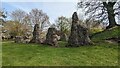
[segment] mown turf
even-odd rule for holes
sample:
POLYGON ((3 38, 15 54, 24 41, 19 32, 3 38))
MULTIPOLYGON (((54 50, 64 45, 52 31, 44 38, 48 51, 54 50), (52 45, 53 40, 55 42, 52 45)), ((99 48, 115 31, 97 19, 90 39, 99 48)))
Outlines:
POLYGON ((115 43, 106 42, 105 39, 112 38, 112 37, 116 37, 120 36, 120 32, 119 31, 120 27, 116 27, 110 30, 105 31, 95 35, 91 38, 94 43, 94 45, 88 46, 83 46, 71 48, 69 47, 70 48, 65 47, 66 43, 67 42, 59 42, 60 47, 57 48, 46 45, 36 44, 19 44, 12 42, 5 42, 5 40, 2 44, 2 57, 3 63, 2 61, 3 66, 117 66, 118 64, 118 43, 113 42, 115 43))
POLYGON ((95 45, 89 46, 83 46, 75 48, 69 48, 63 47, 67 44, 64 42, 59 42, 60 47, 58 48, 53 47, 45 45, 35 44, 18 44, 11 42, 3 42, 2 48, 3 52, 2 51, 3 62, 3 66, 117 66, 118 64, 118 48, 117 44, 113 43, 115 44, 104 42, 95 43, 95 45))

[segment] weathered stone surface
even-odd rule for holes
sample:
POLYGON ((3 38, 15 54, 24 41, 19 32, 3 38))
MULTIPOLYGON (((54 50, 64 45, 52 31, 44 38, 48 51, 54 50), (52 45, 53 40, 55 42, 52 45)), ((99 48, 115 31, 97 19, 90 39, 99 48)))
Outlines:
POLYGON ((30 37, 29 36, 25 36, 23 37, 24 41, 23 43, 29 43, 30 41, 30 37))
POLYGON ((16 36, 14 40, 15 40, 15 43, 23 43, 23 39, 24 40, 22 36, 16 36))
POLYGON ((56 46, 57 48, 58 44, 58 37, 56 36, 59 36, 55 33, 58 31, 54 28, 50 28, 49 27, 48 32, 46 36, 45 44, 47 44, 52 46, 56 46))
POLYGON ((30 38, 28 38, 25 36, 16 36, 14 40, 16 44, 17 43, 29 43, 30 42, 30 38))
POLYGON ((33 37, 31 41, 29 42, 32 43, 41 43, 40 40, 39 35, 40 37, 40 33, 38 32, 40 32, 39 28, 39 24, 35 24, 33 33, 33 37))
POLYGON ((68 40, 68 46, 78 46, 79 45, 78 40, 78 30, 77 32, 78 28, 77 29, 78 25, 78 17, 76 12, 74 12, 74 14, 72 16, 72 20, 71 33, 68 40))
POLYGON ((77 47, 81 45, 87 45, 91 43, 89 42, 91 42, 89 37, 89 33, 87 29, 87 28, 82 27, 79 23, 79 20, 76 12, 74 12, 72 16, 72 22, 71 31, 68 41, 68 45, 66 46, 77 47))
POLYGON ((80 25, 78 25, 78 39, 79 45, 87 45, 91 44, 91 41, 89 37, 89 33, 87 28, 83 27, 80 25))

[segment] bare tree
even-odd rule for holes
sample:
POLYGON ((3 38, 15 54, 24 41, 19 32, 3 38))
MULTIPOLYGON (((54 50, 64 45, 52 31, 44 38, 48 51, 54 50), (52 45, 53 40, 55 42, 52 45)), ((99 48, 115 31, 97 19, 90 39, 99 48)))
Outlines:
POLYGON ((15 21, 18 21, 19 23, 23 23, 23 19, 24 19, 27 13, 24 11, 20 9, 15 9, 17 10, 12 11, 11 16, 10 14, 11 18, 15 21))
POLYGON ((42 10, 36 9, 32 9, 30 13, 29 12, 30 20, 31 22, 34 27, 33 36, 32 41, 31 39, 30 43, 41 43, 41 37, 40 32, 41 34, 46 24, 49 24, 49 18, 46 13, 45 14, 42 10))
POLYGON ((70 32, 71 21, 72 20, 63 16, 60 17, 58 17, 58 19, 56 21, 57 25, 56 23, 57 28, 60 30, 61 39, 59 40, 67 40, 67 37, 70 32))
POLYGON ((44 30, 43 29, 46 23, 49 24, 49 19, 48 15, 41 10, 37 9, 32 9, 30 13, 29 12, 30 18, 30 19, 33 25, 38 24, 39 24, 40 28, 40 30, 44 30))
POLYGON ((30 17, 27 13, 26 15, 23 19, 23 24, 27 31, 28 29, 31 33, 32 29, 32 24, 30 20, 30 17))
MULTIPOLYGON (((85 15, 89 17, 89 20, 94 19, 92 18, 100 20, 102 22, 106 22, 104 23, 109 22, 109 26, 108 24, 107 28, 115 27, 113 26, 118 25, 117 23, 116 25, 115 16, 118 15, 119 17, 120 13, 120 10, 119 12, 120 8, 120 1, 115 0, 113 1, 109 0, 107 1, 109 2, 104 2, 101 0, 102 1, 98 0, 100 1, 92 0, 88 1, 84 1, 80 0, 82 1, 78 2, 78 8, 83 8, 85 12, 85 15)), ((104 0, 106 1, 108 0, 106 0, 104 0)))
POLYGON ((3 25, 4 21, 5 23, 5 18, 7 18, 7 12, 5 12, 5 11, 1 9, 0 12, 0 25, 3 25))
MULTIPOLYGON (((10 24, 12 25, 15 24, 17 25, 14 25, 16 28, 16 32, 20 33, 19 34, 15 34, 16 37, 18 35, 22 36, 20 35, 25 36, 25 34, 29 33, 27 32, 32 33, 32 25, 30 20, 30 16, 24 11, 20 9, 17 9, 13 11, 12 12, 10 15, 13 20, 10 24), (17 29, 17 27, 18 27, 18 28, 17 29)), ((15 28, 14 28, 10 30, 13 30, 13 33, 15 33, 14 30, 15 28)), ((12 27, 11 26, 11 28, 12 28, 12 27)))

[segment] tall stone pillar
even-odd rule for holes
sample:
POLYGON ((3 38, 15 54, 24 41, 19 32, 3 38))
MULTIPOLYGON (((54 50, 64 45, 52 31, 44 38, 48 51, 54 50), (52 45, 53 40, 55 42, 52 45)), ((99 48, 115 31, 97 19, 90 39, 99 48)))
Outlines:
POLYGON ((39 39, 40 36, 40 32, 39 34, 40 31, 39 28, 39 24, 35 24, 33 33, 33 37, 31 41, 29 42, 32 43, 41 43, 40 41, 40 37, 39 39))

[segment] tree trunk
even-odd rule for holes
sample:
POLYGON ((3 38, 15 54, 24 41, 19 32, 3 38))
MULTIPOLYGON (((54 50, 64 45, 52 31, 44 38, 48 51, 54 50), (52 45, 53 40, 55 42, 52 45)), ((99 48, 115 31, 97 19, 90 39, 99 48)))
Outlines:
POLYGON ((114 9, 113 8, 116 2, 108 2, 108 4, 105 2, 103 2, 104 7, 107 9, 108 16, 109 24, 106 28, 107 29, 111 28, 117 25, 115 19, 114 9))

